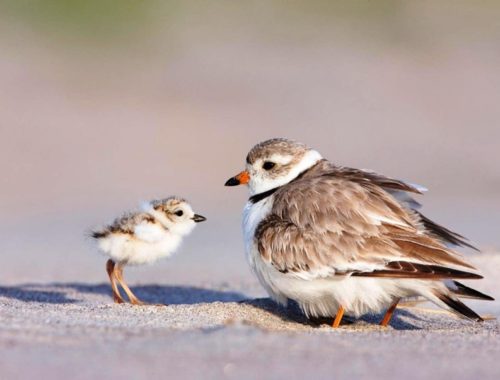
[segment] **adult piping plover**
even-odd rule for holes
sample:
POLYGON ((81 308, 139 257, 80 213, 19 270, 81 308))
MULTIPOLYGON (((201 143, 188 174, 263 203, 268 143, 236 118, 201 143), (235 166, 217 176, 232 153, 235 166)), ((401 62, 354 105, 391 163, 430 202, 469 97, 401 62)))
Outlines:
POLYGON ((477 279, 482 277, 475 272, 475 268, 449 246, 471 246, 463 237, 433 222, 417 211, 419 205, 409 194, 422 194, 423 188, 365 170, 336 166, 325 159, 316 151, 300 143, 284 139, 272 139, 253 146, 246 159, 246 170, 226 181, 226 186, 248 184, 250 197, 244 209, 243 226, 246 253, 249 263, 262 285, 273 299, 285 306, 289 299, 296 301, 306 315, 314 317, 335 317, 333 327, 338 327, 344 314, 357 317, 367 313, 377 313, 387 310, 381 324, 387 326, 400 299, 405 297, 422 296, 439 306, 470 319, 481 321, 481 317, 461 302, 459 297, 469 297, 488 300, 492 298, 455 281, 455 279, 477 279))
POLYGON ((141 212, 127 213, 116 219, 113 223, 91 233, 92 237, 96 239, 100 250, 111 259, 107 260, 106 268, 111 284, 114 301, 119 304, 124 302, 117 285, 119 283, 127 295, 131 304, 138 305, 146 304, 134 295, 123 279, 123 266, 128 265, 138 265, 151 263, 161 258, 171 256, 181 243, 183 237, 189 234, 193 229, 196 223, 206 221, 205 217, 194 213, 188 202, 178 197, 170 197, 165 199, 152 201, 144 204, 141 212))

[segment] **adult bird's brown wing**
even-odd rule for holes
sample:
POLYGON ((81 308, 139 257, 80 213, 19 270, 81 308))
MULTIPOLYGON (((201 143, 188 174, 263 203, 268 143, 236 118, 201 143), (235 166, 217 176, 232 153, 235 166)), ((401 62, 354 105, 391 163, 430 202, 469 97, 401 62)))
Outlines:
POLYGON ((459 246, 468 247, 475 250, 479 250, 468 242, 466 238, 436 223, 417 211, 422 206, 411 196, 417 194, 422 194, 426 189, 420 186, 406 183, 398 179, 390 178, 372 171, 362 170, 345 167, 336 167, 330 164, 331 169, 325 171, 331 173, 330 175, 336 176, 340 175, 352 181, 362 184, 368 182, 381 187, 398 200, 401 205, 407 209, 411 210, 419 229, 429 235, 430 235, 444 243, 453 246, 459 246))
POLYGON ((475 269, 457 253, 443 245, 441 241, 419 228, 419 221, 412 212, 404 207, 374 179, 373 174, 362 177, 362 170, 354 176, 350 172, 346 176, 341 170, 335 171, 323 166, 312 170, 297 180, 283 187, 276 192, 271 214, 257 226, 256 236, 259 252, 264 261, 278 270, 305 278, 315 278, 350 273, 359 276, 375 276, 436 279, 441 278, 478 278, 477 274, 469 272, 475 269))

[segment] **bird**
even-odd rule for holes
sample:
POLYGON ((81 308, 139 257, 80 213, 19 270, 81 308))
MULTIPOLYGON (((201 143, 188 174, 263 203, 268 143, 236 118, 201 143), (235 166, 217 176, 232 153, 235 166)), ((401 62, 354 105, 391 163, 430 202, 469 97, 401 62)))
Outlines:
POLYGON ((185 236, 191 232, 197 223, 205 221, 206 217, 194 213, 192 207, 185 199, 176 196, 172 196, 164 199, 153 200, 143 204, 141 211, 128 212, 117 218, 110 224, 91 232, 91 236, 97 243, 98 248, 104 255, 109 257, 106 264, 106 269, 111 285, 114 302, 120 304, 125 302, 118 287, 118 283, 122 287, 132 305, 146 305, 128 287, 123 277, 123 268, 127 265, 139 265, 152 263, 162 258, 171 256, 177 249, 185 236))
POLYGON ((251 149, 246 158, 246 169, 226 182, 226 186, 248 185, 250 196, 244 208, 242 221, 246 258, 261 284, 273 300, 285 306, 289 300, 294 300, 308 318, 333 318, 332 327, 338 328, 344 315, 356 318, 366 314, 379 314, 386 311, 379 325, 388 326, 400 300, 409 297, 423 297, 441 307, 471 320, 482 321, 481 317, 462 302, 459 298, 494 299, 489 296, 466 286, 456 280, 482 278, 477 269, 454 249, 459 246, 474 248, 464 237, 430 220, 419 211, 420 205, 414 198, 428 189, 388 177, 366 169, 356 169, 337 165, 324 158, 319 152, 302 143, 283 138, 275 138, 259 143, 251 149))

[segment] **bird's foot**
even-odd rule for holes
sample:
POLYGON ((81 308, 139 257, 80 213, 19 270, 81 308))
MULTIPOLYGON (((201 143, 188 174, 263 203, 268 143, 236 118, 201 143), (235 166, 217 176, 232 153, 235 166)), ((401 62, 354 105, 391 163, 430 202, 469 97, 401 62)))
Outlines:
POLYGON ((163 307, 168 306, 167 304, 153 303, 144 302, 144 301, 138 299, 134 299, 130 301, 131 304, 137 306, 150 306, 163 307))

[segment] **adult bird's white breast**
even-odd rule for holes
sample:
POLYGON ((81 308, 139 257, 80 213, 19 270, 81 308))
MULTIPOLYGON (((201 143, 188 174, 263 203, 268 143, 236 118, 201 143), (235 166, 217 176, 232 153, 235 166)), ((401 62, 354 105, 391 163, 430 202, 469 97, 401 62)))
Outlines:
POLYGON ((244 208, 242 225, 244 238, 245 249, 247 260, 254 271, 255 269, 255 263, 256 255, 259 255, 256 245, 255 238, 255 232, 260 222, 270 214, 273 203, 273 197, 271 196, 261 201, 256 203, 248 201, 244 208))

